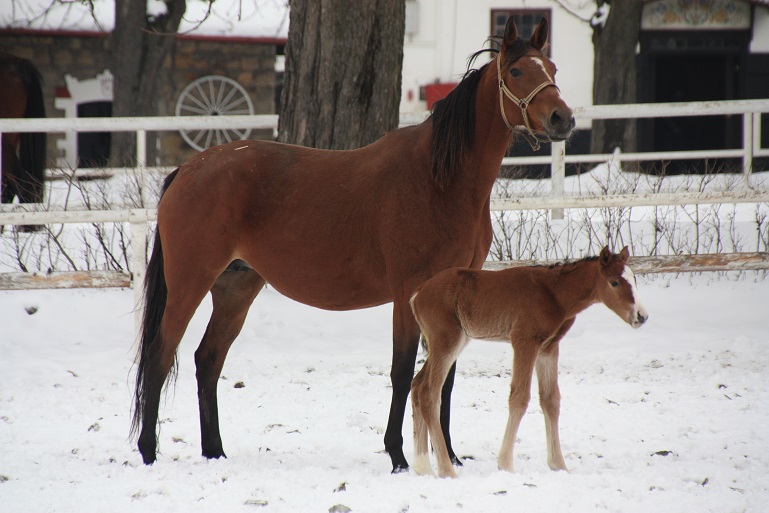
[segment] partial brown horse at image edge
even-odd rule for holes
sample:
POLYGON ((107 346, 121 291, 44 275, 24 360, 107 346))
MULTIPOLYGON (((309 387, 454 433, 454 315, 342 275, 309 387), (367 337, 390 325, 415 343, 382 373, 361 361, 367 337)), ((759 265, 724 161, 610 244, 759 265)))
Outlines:
POLYGON ((545 418, 548 464, 552 470, 567 470, 560 445, 558 424, 561 398, 557 380, 559 343, 572 326, 578 314, 593 304, 603 303, 634 328, 641 327, 649 316, 639 301, 634 274, 627 264, 629 255, 627 246, 617 255, 605 247, 599 256, 551 266, 525 266, 496 271, 465 269, 450 269, 437 274, 418 288, 411 300, 413 312, 427 341, 428 357, 412 383, 412 401, 414 421, 415 471, 420 474, 433 474, 428 451, 428 432, 431 439, 440 477, 457 477, 444 443, 439 420, 441 405, 440 390, 447 374, 470 339, 510 341, 514 352, 508 421, 498 459, 499 469, 513 472, 513 449, 518 428, 529 403, 533 373, 536 368, 540 401, 545 418))
MULTIPOLYGON (((352 310, 393 302, 392 400, 384 442, 395 472, 409 468, 403 452, 402 425, 414 370, 420 332, 408 302, 416 287, 441 270, 458 266, 481 268, 492 240, 489 204, 491 191, 505 153, 517 131, 540 141, 566 140, 574 127, 573 115, 554 83, 555 66, 541 51, 547 40, 548 26, 543 19, 529 40, 519 38, 515 24, 509 21, 497 56, 479 69, 471 69, 448 96, 436 104, 430 117, 422 124, 393 131, 366 147, 347 151, 320 150, 264 141, 239 141, 211 148, 190 159, 167 178, 158 208, 158 227, 146 277, 144 313, 137 368, 133 426, 145 464, 156 461, 158 412, 161 390, 175 366, 177 348, 195 310, 210 290, 213 301, 213 313, 195 356, 200 416, 202 454, 210 459, 224 456, 218 421, 217 383, 229 348, 242 328, 248 309, 265 283, 298 302, 329 310, 352 310), (524 110, 508 96, 529 99, 524 110)), ((443 387, 443 429, 449 455, 459 464, 451 447, 448 416, 454 372, 451 368, 443 387)))
MULTIPOLYGON (((0 187, 1 203, 10 203, 16 198, 22 203, 38 203, 43 201, 46 146, 47 133, 3 133, 1 142, 2 160, 0 187)), ((46 114, 42 86, 42 78, 36 67, 28 60, 0 51, 0 118, 44 118, 46 114)))

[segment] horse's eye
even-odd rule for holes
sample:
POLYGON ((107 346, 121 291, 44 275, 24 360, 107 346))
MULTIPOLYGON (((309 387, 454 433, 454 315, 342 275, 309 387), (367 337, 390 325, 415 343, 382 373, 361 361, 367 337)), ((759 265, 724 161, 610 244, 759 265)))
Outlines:
POLYGON ((511 76, 515 78, 520 77, 522 74, 521 70, 517 68, 512 68, 510 71, 511 76))
POLYGON ((610 282, 610 283, 612 287, 618 287, 619 285, 619 281, 615 280, 614 280, 610 282))

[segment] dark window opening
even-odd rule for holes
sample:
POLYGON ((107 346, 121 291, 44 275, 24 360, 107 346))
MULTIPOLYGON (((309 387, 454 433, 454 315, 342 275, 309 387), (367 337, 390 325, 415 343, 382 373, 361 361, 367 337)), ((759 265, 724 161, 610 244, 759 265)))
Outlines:
MULTIPOLYGON (((109 160, 111 143, 111 132, 79 132, 77 136, 78 167, 83 168, 97 168, 106 167, 109 160)), ((78 117, 111 117, 112 113, 112 102, 103 101, 78 104, 77 111, 78 117)))
POLYGON ((551 55, 550 47, 552 46, 551 17, 551 13, 550 9, 493 9, 491 12, 491 35, 502 37, 505 29, 508 18, 512 16, 515 22, 520 37, 528 40, 543 17, 548 21, 548 44, 545 48, 545 54, 549 56, 551 55))

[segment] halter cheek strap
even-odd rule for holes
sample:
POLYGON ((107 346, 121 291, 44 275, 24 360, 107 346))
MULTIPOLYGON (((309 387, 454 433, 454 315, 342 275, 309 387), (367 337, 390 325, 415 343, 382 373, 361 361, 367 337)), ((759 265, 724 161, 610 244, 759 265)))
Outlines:
POLYGON ((499 83, 499 97, 500 109, 503 121, 509 130, 522 134, 530 145, 533 151, 538 151, 540 147, 539 141, 536 137, 530 125, 527 109, 536 95, 541 91, 547 87, 552 86, 561 91, 554 82, 548 80, 542 83, 533 90, 524 98, 517 98, 507 86, 502 78, 500 58, 499 55, 496 60, 499 83), (504 106, 504 98, 505 96, 518 106, 521 110, 525 126, 513 126, 509 121, 505 113, 504 106))

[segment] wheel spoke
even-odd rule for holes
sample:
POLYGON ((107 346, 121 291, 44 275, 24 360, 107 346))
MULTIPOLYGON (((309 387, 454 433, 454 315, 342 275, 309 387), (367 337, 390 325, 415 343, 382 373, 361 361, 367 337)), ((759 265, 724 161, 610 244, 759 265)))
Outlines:
POLYGON ((188 111, 192 113, 192 115, 208 115, 209 113, 208 111, 202 108, 190 106, 188 105, 181 105, 179 110, 188 111))
POLYGON ((213 111, 213 107, 210 102, 208 98, 202 88, 200 84, 196 84, 196 88, 200 95, 200 96, 204 103, 204 107, 207 108, 209 113, 213 111))
POLYGON ((241 97, 223 107, 223 110, 227 112, 231 111, 234 107, 242 104, 247 102, 248 101, 244 98, 246 97, 241 97))

